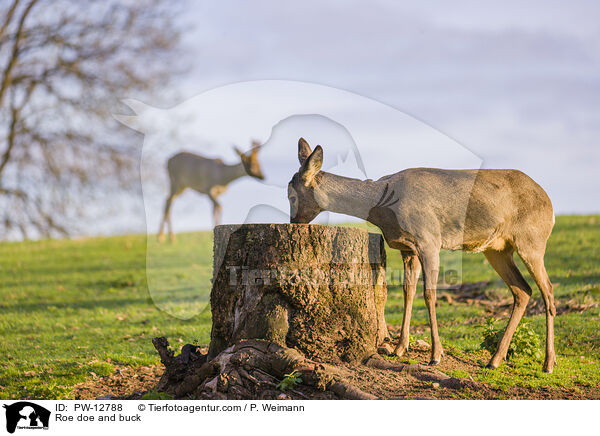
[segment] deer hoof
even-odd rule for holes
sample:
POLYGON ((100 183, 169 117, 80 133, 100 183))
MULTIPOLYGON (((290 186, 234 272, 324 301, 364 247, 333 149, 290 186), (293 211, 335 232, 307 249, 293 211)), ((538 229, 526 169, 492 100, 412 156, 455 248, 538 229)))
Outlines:
POLYGON ((408 351, 408 347, 399 346, 394 350, 393 355, 395 355, 397 357, 401 357, 405 354, 404 353, 408 351))
POLYGON ((439 365, 440 361, 441 360, 437 360, 433 359, 429 362, 429 366, 434 366, 439 365))
POLYGON ((549 363, 545 363, 542 369, 544 373, 552 373, 554 365, 549 363))
POLYGON ((548 356, 547 355, 543 366, 543 372, 548 373, 552 373, 554 366, 557 364, 556 357, 553 353, 548 356))
POLYGON ((489 363, 485 366, 485 369, 489 369, 492 370, 497 368, 497 366, 493 364, 491 362, 489 363))
POLYGON ((388 342, 384 343, 377 349, 378 354, 387 356, 391 356, 394 355, 394 351, 392 347, 388 342))

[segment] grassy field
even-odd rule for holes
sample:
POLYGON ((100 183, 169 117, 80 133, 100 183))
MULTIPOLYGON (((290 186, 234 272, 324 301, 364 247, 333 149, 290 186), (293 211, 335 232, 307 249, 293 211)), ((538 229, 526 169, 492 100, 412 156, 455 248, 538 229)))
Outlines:
MULTIPOLYGON (((212 266, 212 233, 180 235, 177 244, 158 247, 150 240, 148 263, 152 270, 146 275, 146 237, 138 235, 65 241, 43 241, 0 244, 0 398, 72 398, 72 386, 80 382, 112 373, 119 366, 138 366, 158 363, 158 358, 151 344, 151 337, 167 336, 173 345, 188 343, 208 344, 210 334, 210 312, 208 304, 212 266)), ((516 358, 495 371, 478 369, 471 376, 499 388, 557 386, 575 390, 582 386, 600 386, 600 308, 596 305, 600 300, 600 216, 559 217, 548 247, 546 263, 560 307, 569 308, 556 318, 556 342, 558 364, 553 375, 542 374, 542 358, 516 358)), ((501 304, 496 311, 477 303, 457 303, 440 298, 437 311, 442 341, 447 353, 480 361, 483 367, 489 357, 488 352, 480 349, 482 326, 490 316, 502 317, 504 313, 501 304)), ((511 295, 480 253, 463 256, 461 277, 464 282, 492 281, 485 292, 499 302, 511 295)), ((396 276, 402 271, 400 255, 388 248, 388 265, 391 273, 386 317, 389 324, 400 325, 402 314, 402 291, 396 276)), ((416 298, 412 324, 415 337, 428 340, 427 315, 422 298, 416 298)), ((528 316, 534 331, 544 338, 544 314, 528 316)), ((533 306, 540 301, 539 291, 534 287, 533 306)), ((447 256, 446 265, 457 260, 447 256)))

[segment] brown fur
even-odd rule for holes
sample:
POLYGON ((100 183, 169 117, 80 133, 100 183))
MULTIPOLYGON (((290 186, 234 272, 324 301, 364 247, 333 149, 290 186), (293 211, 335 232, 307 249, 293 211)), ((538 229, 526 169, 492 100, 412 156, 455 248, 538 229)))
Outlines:
POLYGON ((299 157, 302 167, 289 184, 290 201, 296 202, 291 222, 309 222, 322 210, 345 213, 366 219, 380 228, 389 246, 402 251, 405 267, 405 309, 400 343, 395 352, 401 356, 408 346, 410 316, 419 270, 423 270, 425 302, 429 313, 432 342, 431 364, 438 364, 443 353, 438 333, 435 308, 440 249, 482 252, 513 293, 514 305, 508 325, 494 355, 487 366, 491 368, 497 367, 505 357, 513 334, 525 310, 532 291, 514 263, 513 254, 517 251, 542 293, 546 307, 547 326, 545 371, 551 372, 555 363, 553 318, 556 313, 552 289, 543 261, 547 240, 553 228, 554 218, 551 202, 544 190, 524 173, 516 170, 450 170, 430 168, 412 168, 384 177, 377 181, 359 181, 319 171, 322 164, 322 150, 319 145, 311 154, 307 143, 299 141, 299 157))
POLYGON ((185 189, 190 188, 202 194, 206 194, 213 204, 213 220, 215 225, 219 225, 222 208, 218 201, 218 197, 224 193, 231 182, 247 175, 259 179, 264 179, 258 159, 258 152, 260 147, 255 141, 250 152, 243 153, 235 147, 236 152, 240 158, 240 163, 233 165, 227 165, 220 159, 210 159, 196 154, 185 152, 179 153, 170 158, 167 163, 167 167, 170 181, 170 192, 166 200, 158 237, 159 241, 163 241, 165 225, 168 224, 169 239, 174 242, 174 237, 170 215, 170 211, 173 200, 182 193, 185 189))

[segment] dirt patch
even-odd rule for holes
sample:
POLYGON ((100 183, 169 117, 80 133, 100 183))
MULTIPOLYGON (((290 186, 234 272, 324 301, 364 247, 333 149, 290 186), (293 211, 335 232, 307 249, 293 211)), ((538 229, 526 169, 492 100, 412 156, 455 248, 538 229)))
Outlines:
MULTIPOLYGON (((429 351, 424 348, 413 347, 401 362, 395 362, 382 359, 377 359, 374 365, 351 364, 340 364, 332 367, 339 385, 335 390, 317 389, 316 384, 302 383, 283 393, 276 388, 280 380, 265 373, 258 373, 258 383, 252 387, 253 398, 262 399, 332 399, 347 398, 349 386, 356 390, 349 393, 359 398, 398 399, 600 399, 600 392, 597 388, 580 386, 575 388, 547 387, 536 388, 522 387, 499 389, 477 381, 473 378, 481 368, 480 359, 454 355, 451 351, 446 351, 446 355, 439 366, 432 368, 425 365, 429 358, 429 351), (459 373, 462 377, 451 377, 459 373)), ((113 396, 120 399, 138 399, 146 392, 156 389, 163 374, 164 367, 160 364, 155 366, 134 368, 122 367, 109 376, 97 378, 75 386, 74 392, 77 399, 95 399, 99 397, 113 396)), ((243 377, 253 378, 253 374, 242 371, 243 377)), ((219 385, 224 380, 218 379, 219 385)))
MULTIPOLYGON (((573 298, 565 301, 555 300, 557 311, 557 315, 561 315, 567 313, 581 313, 587 310, 595 308, 600 306, 600 302, 591 301, 582 303, 573 298)), ((545 313, 545 309, 543 301, 540 298, 532 301, 528 304, 527 311, 527 315, 536 315, 545 313)))
MULTIPOLYGON (((466 283, 438 288, 438 298, 443 301, 451 305, 455 304, 478 305, 484 307, 487 313, 496 317, 505 317, 509 316, 513 303, 513 297, 508 291, 503 288, 501 290, 496 287, 497 282, 486 281, 466 283)), ((580 313, 600 306, 600 302, 594 301, 591 299, 582 303, 573 298, 563 301, 559 299, 555 299, 558 316, 567 313, 580 313)), ((531 298, 527 306, 526 315, 537 315, 546 313, 542 298, 531 298)), ((555 286, 559 286, 558 282, 555 286)))
POLYGON ((146 392, 154 389, 164 370, 163 365, 157 364, 152 366, 143 366, 134 368, 125 366, 118 367, 113 374, 106 376, 94 378, 74 386, 73 393, 75 399, 82 400, 96 399, 99 397, 111 396, 116 398, 139 399, 146 392))

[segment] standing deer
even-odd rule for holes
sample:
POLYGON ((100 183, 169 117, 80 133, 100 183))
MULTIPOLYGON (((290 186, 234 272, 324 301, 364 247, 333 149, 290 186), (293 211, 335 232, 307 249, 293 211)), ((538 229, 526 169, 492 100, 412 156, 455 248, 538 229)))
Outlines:
POLYGON ((513 252, 518 253, 542 293, 546 312, 546 353, 543 371, 552 372, 555 362, 553 318, 556 314, 552 286, 544 265, 546 243, 554 224, 554 216, 551 202, 544 190, 524 173, 516 170, 449 170, 429 168, 413 168, 383 177, 377 181, 352 179, 320 171, 323 161, 323 149, 318 145, 313 152, 307 142, 301 138, 298 144, 298 156, 301 166, 288 185, 291 223, 308 223, 323 211, 331 211, 365 219, 380 228, 386 241, 390 247, 401 251, 404 265, 404 310, 400 341, 394 352, 399 357, 408 349, 411 312, 419 274, 422 268, 424 283, 424 298, 428 310, 432 344, 430 365, 439 364, 443 353, 438 331, 435 308, 440 249, 482 252, 513 293, 514 301, 509 322, 494 354, 486 367, 497 368, 506 356, 511 339, 523 315, 532 291, 513 261, 513 252))
POLYGON ((258 153, 261 147, 254 141, 251 151, 245 154, 235 147, 235 151, 241 160, 238 164, 228 165, 219 159, 211 159, 187 152, 178 153, 168 160, 167 166, 170 182, 170 192, 166 200, 163 217, 158 236, 160 242, 164 241, 164 226, 168 224, 169 239, 174 242, 174 237, 170 215, 170 211, 173 199, 182 193, 185 189, 190 188, 202 194, 206 194, 213 204, 213 215, 214 225, 219 225, 222 208, 218 201, 218 197, 225 192, 230 182, 247 175, 262 180, 264 179, 258 159, 258 153))

